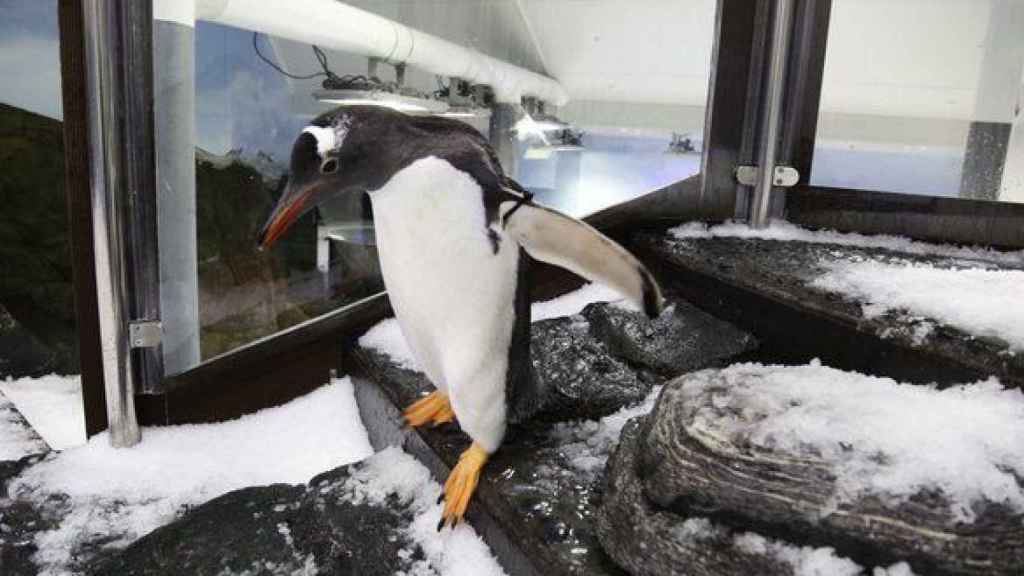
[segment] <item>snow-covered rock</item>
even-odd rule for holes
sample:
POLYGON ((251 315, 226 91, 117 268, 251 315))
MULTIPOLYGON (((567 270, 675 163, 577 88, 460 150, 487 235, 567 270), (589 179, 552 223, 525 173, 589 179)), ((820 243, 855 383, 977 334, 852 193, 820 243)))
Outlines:
POLYGON ((642 480, 644 498, 659 510, 674 510, 681 505, 729 518, 733 527, 795 536, 800 546, 824 542, 854 558, 881 558, 896 562, 904 559, 921 572, 940 569, 955 574, 1014 574, 1024 562, 1024 485, 1019 481, 1024 475, 1024 392, 1004 388, 994 379, 940 389, 836 370, 813 363, 802 366, 734 365, 724 369, 695 372, 666 384, 639 438, 636 473, 642 480))

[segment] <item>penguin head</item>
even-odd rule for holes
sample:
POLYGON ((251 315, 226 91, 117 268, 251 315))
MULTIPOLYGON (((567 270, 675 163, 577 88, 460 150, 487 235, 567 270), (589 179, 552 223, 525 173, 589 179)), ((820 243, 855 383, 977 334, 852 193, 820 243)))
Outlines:
POLYGON ((372 188, 379 178, 375 178, 383 168, 377 161, 385 156, 382 152, 386 134, 395 123, 394 115, 399 113, 373 106, 340 107, 318 117, 301 131, 292 148, 289 177, 286 188, 258 236, 260 248, 268 248, 300 217, 327 199, 346 193, 361 193, 372 188))

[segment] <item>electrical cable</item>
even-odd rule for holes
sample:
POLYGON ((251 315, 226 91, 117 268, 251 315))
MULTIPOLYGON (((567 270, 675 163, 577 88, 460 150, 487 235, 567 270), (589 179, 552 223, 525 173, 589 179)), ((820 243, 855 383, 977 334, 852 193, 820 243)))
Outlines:
MULTIPOLYGON (((322 61, 320 65, 324 66, 324 71, 306 75, 296 75, 288 72, 264 55, 260 50, 258 42, 259 32, 253 32, 253 39, 252 41, 254 50, 258 57, 274 69, 283 75, 290 78, 300 80, 312 79, 323 76, 329 77, 332 73, 326 68, 322 61)), ((315 45, 314 52, 319 50, 315 45)))
MULTIPOLYGON (((315 57, 322 71, 305 75, 297 75, 289 72, 263 54, 260 49, 258 39, 259 33, 254 31, 252 43, 255 53, 261 60, 286 77, 298 80, 306 80, 323 77, 322 87, 327 90, 345 90, 350 89, 371 91, 376 92, 380 91, 399 94, 420 95, 417 91, 400 86, 397 82, 385 82, 375 76, 369 76, 358 74, 339 76, 330 69, 327 55, 319 46, 313 45, 312 49, 315 57)), ((444 87, 438 76, 438 83, 446 92, 450 87, 444 87)))

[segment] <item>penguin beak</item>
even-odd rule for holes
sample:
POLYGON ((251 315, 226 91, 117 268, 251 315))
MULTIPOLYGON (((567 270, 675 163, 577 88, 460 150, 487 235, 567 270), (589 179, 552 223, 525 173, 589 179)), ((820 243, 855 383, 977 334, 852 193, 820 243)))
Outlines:
POLYGON ((258 236, 258 243, 261 250, 267 249, 305 212, 305 208, 315 188, 312 184, 295 190, 290 184, 274 209, 271 215, 258 236))

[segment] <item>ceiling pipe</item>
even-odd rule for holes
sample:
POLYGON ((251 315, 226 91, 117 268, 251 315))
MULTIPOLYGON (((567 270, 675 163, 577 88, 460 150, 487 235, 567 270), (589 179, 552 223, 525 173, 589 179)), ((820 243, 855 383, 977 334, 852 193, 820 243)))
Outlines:
POLYGON ((393 64, 408 64, 437 75, 459 78, 473 83, 491 85, 499 102, 518 104, 523 96, 538 98, 557 106, 564 106, 570 100, 567 91, 555 80, 371 13, 334 0, 195 0, 195 18, 263 33, 324 48, 363 55, 393 64))

